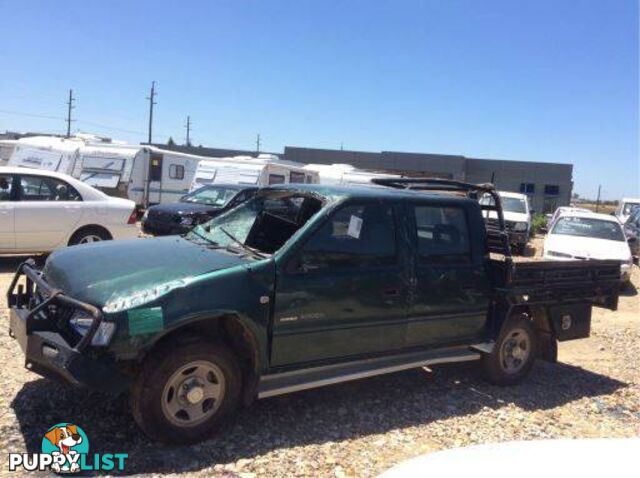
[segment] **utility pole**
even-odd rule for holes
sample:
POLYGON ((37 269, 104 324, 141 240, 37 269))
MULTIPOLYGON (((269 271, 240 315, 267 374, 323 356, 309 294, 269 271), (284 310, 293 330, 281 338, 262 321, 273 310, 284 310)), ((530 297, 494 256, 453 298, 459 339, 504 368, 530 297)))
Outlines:
POLYGON ((259 133, 257 134, 256 145, 256 153, 260 154, 261 138, 259 133))
POLYGON ((190 116, 187 116, 187 122, 185 127, 186 129, 186 146, 191 146, 190 135, 191 127, 190 116))
POLYGON ((598 189, 596 205, 596 213, 599 212, 600 199, 601 195, 601 185, 599 185, 598 189))
POLYGON ((154 100, 156 95, 155 88, 155 81, 152 81, 150 95, 145 99, 149 100, 149 113, 148 136, 148 144, 152 144, 152 134, 153 112, 153 108, 156 103, 154 100))
POLYGON ((67 103, 66 103, 68 107, 67 114, 66 122, 67 124, 67 130, 66 137, 69 138, 71 134, 71 127, 72 117, 71 113, 74 108, 73 103, 75 100, 73 97, 73 91, 71 88, 69 91, 69 97, 67 103))

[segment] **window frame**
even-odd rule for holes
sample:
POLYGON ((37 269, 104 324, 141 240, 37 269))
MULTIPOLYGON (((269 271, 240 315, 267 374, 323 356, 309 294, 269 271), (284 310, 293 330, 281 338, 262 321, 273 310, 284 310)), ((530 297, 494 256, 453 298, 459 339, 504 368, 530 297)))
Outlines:
POLYGON ((15 201, 20 202, 54 203, 67 202, 75 203, 80 202, 84 202, 84 199, 77 189, 63 179, 44 175, 22 174, 23 173, 14 176, 14 181, 13 188, 15 201), (21 182, 23 178, 39 178, 43 183, 47 180, 56 181, 65 185, 69 190, 74 192, 77 195, 78 199, 68 199, 56 201, 57 200, 41 199, 24 199, 24 193, 21 182))
MULTIPOLYGON (((464 205, 455 205, 451 204, 411 201, 406 204, 409 209, 407 212, 410 218, 409 225, 411 229, 409 233, 414 239, 415 262, 418 267, 425 266, 467 266, 474 262, 474 257, 470 224, 468 210, 464 205), (466 230, 466 235, 467 251, 463 254, 456 255, 464 260, 433 260, 434 255, 425 256, 420 253, 418 237, 418 225, 415 210, 418 207, 429 207, 441 209, 451 208, 462 211, 466 230)), ((440 257, 446 257, 454 254, 440 255, 440 257)))
POLYGON ((402 234, 400 230, 401 227, 399 205, 395 202, 385 201, 380 204, 391 209, 393 222, 394 252, 392 263, 379 265, 373 264, 366 264, 357 266, 341 267, 330 267, 315 269, 304 271, 299 267, 303 257, 305 248, 310 241, 341 211, 346 208, 351 207, 374 205, 378 204, 378 201, 356 200, 354 201, 347 201, 339 204, 334 208, 302 238, 295 244, 295 249, 287 259, 284 264, 284 269, 289 274, 307 274, 324 273, 328 272, 333 273, 356 272, 386 269, 387 270, 391 268, 397 269, 401 265, 402 255, 402 245, 400 238, 402 234))
POLYGON ((535 183, 523 182, 521 183, 520 184, 520 193, 530 195, 534 195, 535 193, 535 183))
POLYGON ((560 187, 559 185, 551 184, 545 184, 544 189, 544 194, 545 196, 556 197, 560 196, 560 187), (549 192, 549 188, 555 188, 555 192, 549 192))
POLYGON ((289 182, 292 184, 305 184, 307 175, 303 172, 295 171, 290 171, 289 174, 289 182), (302 181, 295 181, 293 180, 294 176, 298 179, 302 179, 302 181))
POLYGON ((177 163, 170 163, 168 171, 169 179, 176 180, 184 180, 185 174, 185 167, 183 164, 177 163), (175 171, 179 171, 181 172, 180 176, 172 174, 172 170, 175 171), (172 169, 175 168, 175 170, 172 169))
POLYGON ((270 172, 267 179, 268 181, 268 185, 286 184, 286 178, 285 174, 271 173, 270 172), (273 177, 283 178, 281 182, 272 182, 271 179, 273 177))

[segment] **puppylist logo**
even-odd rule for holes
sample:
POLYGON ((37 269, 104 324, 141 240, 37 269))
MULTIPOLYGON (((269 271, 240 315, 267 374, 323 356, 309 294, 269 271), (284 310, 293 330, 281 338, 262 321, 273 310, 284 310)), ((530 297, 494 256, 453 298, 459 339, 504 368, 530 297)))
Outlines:
POLYGON ((89 454, 89 439, 82 428, 72 423, 59 423, 48 429, 42 438, 41 453, 37 454, 25 454, 13 453, 9 455, 9 470, 14 471, 22 469, 29 471, 44 471, 49 470, 58 473, 74 473, 82 471, 123 471, 128 454, 122 453, 89 454))

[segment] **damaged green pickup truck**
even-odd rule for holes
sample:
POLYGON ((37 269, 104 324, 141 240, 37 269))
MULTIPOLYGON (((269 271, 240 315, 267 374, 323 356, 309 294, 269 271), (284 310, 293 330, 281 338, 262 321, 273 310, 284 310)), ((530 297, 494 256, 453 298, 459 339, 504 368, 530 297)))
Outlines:
POLYGON ((479 361, 487 379, 497 384, 513 384, 526 377, 536 358, 555 361, 558 342, 589 336, 592 305, 616 309, 621 264, 607 261, 512 263, 499 197, 492 186, 441 180, 386 180, 375 187, 340 188, 317 185, 278 186, 263 189, 251 200, 181 236, 100 243, 67 248, 51 254, 41 272, 31 260, 20 266, 7 294, 11 313, 10 331, 25 352, 27 369, 75 384, 117 393, 130 392, 133 417, 152 439, 178 444, 206 438, 238 405, 252 400, 405 369, 448 362, 479 361), (482 209, 495 211, 499 219, 494 229, 483 222, 482 209), (480 206, 477 198, 491 193, 496 203, 480 206))

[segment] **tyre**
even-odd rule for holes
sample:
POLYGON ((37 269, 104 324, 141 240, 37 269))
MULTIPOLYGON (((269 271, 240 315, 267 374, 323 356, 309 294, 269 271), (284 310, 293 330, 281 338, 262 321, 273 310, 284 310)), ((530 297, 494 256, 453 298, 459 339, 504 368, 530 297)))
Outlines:
POLYGON ((100 228, 94 227, 88 227, 75 232, 69 241, 69 245, 85 244, 88 243, 110 240, 111 236, 104 230, 100 228))
POLYGON ((526 249, 526 244, 515 244, 513 247, 513 249, 516 255, 520 255, 521 256, 525 255, 526 249))
POLYGON ((520 382, 528 375, 535 361, 538 348, 538 341, 536 332, 530 319, 524 315, 511 318, 505 323, 491 354, 484 355, 482 359, 482 366, 485 378, 490 382, 499 385, 512 385, 520 382))
POLYGON ((237 360, 232 352, 223 345, 208 342, 196 341, 191 343, 176 343, 158 350, 147 358, 133 386, 131 393, 131 405, 134 419, 147 436, 156 441, 171 444, 186 444, 203 440, 219 429, 225 418, 232 414, 240 400, 241 384, 241 372, 237 360))

